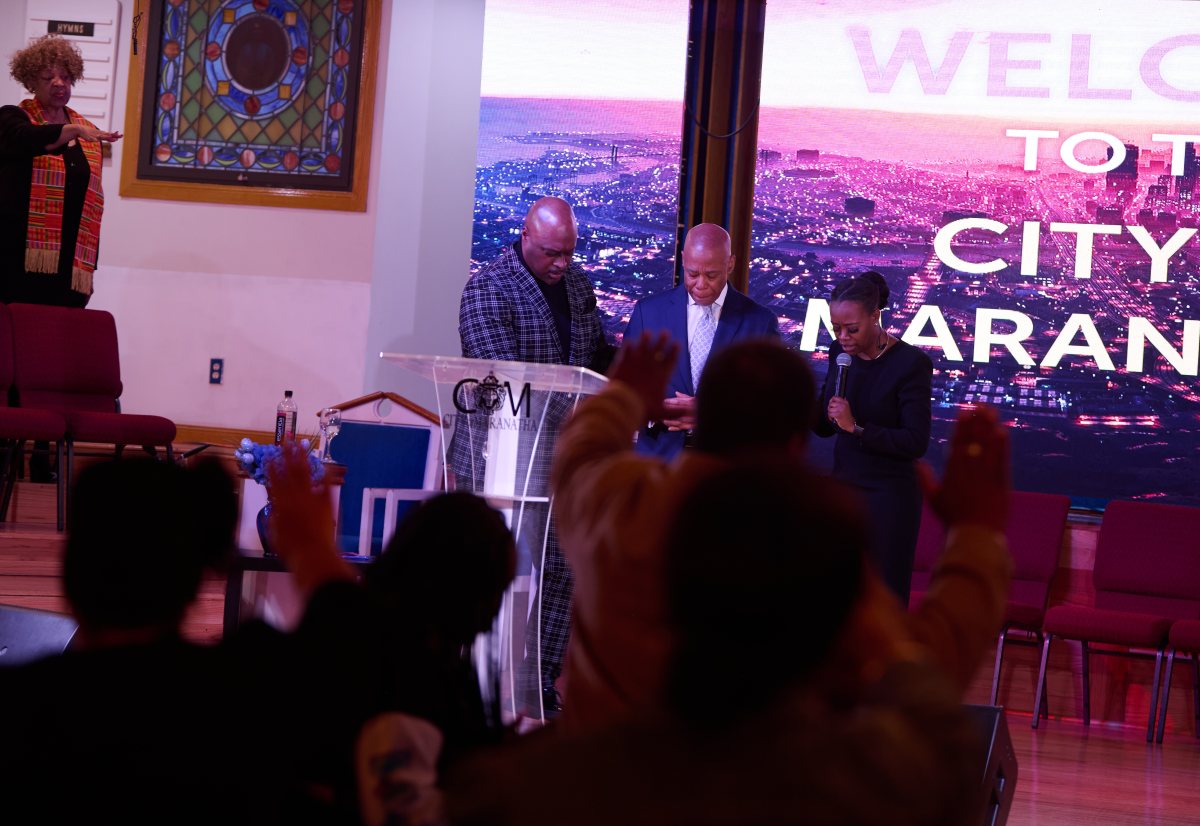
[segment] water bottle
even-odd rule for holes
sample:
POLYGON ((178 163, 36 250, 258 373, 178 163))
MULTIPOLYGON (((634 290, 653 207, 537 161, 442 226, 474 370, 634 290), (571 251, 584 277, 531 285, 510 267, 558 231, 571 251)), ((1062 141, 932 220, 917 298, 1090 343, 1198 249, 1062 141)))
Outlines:
POLYGON ((294 393, 290 390, 286 390, 283 399, 277 407, 277 413, 275 425, 275 444, 278 445, 284 442, 296 442, 298 408, 292 397, 294 393))

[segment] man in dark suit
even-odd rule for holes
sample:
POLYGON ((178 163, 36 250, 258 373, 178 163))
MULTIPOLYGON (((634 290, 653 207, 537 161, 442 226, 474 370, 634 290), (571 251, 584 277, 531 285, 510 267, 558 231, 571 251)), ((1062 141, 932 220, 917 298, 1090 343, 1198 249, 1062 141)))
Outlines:
POLYGON ((716 224, 700 224, 689 230, 682 253, 684 282, 669 292, 643 299, 636 304, 625 333, 626 339, 637 340, 644 330, 653 333, 665 330, 680 347, 680 356, 668 384, 664 418, 644 426, 638 435, 637 448, 639 453, 671 458, 685 446, 694 425, 694 398, 702 370, 709 356, 735 341, 763 337, 779 338, 776 314, 727 285, 735 263, 729 234, 716 224))
MULTIPOLYGON (((464 358, 573 365, 605 371, 614 351, 605 341, 592 283, 574 257, 579 232, 571 206, 559 197, 543 197, 530 206, 519 239, 467 281, 460 304, 459 330, 464 358)), ((573 579, 561 555, 546 503, 526 503, 521 511, 520 539, 542 571, 539 620, 525 648, 533 653, 540 649, 541 706, 550 714, 558 709, 558 695, 554 683, 560 675, 569 629, 573 579)), ((529 496, 548 496, 551 452, 543 447, 552 444, 562 421, 573 406, 576 397, 560 393, 533 393, 534 417, 542 420, 540 441, 531 433, 519 433, 518 460, 520 487, 529 496), (523 471, 529 469, 527 486, 523 471)), ((459 416, 449 458, 459 489, 480 491, 486 467, 487 416, 459 416)), ((537 674, 524 673, 523 680, 537 682, 537 674)), ((536 686, 524 686, 527 692, 537 691, 536 686)))

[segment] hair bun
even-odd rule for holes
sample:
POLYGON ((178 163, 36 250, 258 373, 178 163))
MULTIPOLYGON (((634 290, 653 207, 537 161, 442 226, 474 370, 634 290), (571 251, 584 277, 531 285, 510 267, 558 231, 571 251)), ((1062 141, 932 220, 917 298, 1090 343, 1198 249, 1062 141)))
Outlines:
POLYGON ((889 303, 890 290, 884 277, 878 271, 868 271, 860 275, 844 279, 835 286, 831 294, 830 301, 852 301, 863 307, 868 313, 886 308, 889 303))
POLYGON ((885 278, 878 271, 868 271, 859 276, 874 285, 878 291, 879 297, 879 301, 877 309, 884 309, 889 305, 890 290, 885 278))

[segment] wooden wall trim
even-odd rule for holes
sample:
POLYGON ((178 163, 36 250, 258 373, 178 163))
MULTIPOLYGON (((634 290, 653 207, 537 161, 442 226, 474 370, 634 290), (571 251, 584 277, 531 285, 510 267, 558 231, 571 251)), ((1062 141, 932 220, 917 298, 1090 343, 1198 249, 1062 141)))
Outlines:
POLYGON ((243 438, 249 438, 253 441, 260 443, 273 443, 275 434, 271 431, 179 424, 177 424, 177 435, 175 439, 176 444, 184 443, 207 444, 232 448, 236 447, 243 438))

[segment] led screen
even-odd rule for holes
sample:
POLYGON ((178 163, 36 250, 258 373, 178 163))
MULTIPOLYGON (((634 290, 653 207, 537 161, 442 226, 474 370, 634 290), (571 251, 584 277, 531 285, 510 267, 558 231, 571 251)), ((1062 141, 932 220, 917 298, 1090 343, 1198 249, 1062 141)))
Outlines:
MULTIPOLYGON (((1127 497, 1200 504, 1200 298, 1196 144, 1200 142, 1200 7, 1180 0, 1122 4, 1092 3, 857 2, 772 0, 767 9, 749 293, 778 313, 788 344, 809 354, 818 379, 825 371, 829 334, 825 300, 836 281, 871 268, 883 272, 894 292, 885 324, 934 358, 934 438, 929 457, 938 464, 952 422, 962 407, 981 402, 995 405, 1012 427, 1014 484, 1020 489, 1066 492, 1083 504, 1127 497)), ((619 337, 634 300, 671 286, 688 4, 662 0, 598 4, 490 0, 487 11, 473 262, 477 266, 515 238, 525 208, 538 194, 561 194, 576 205, 581 227, 579 258, 594 278, 611 335, 619 337)))

